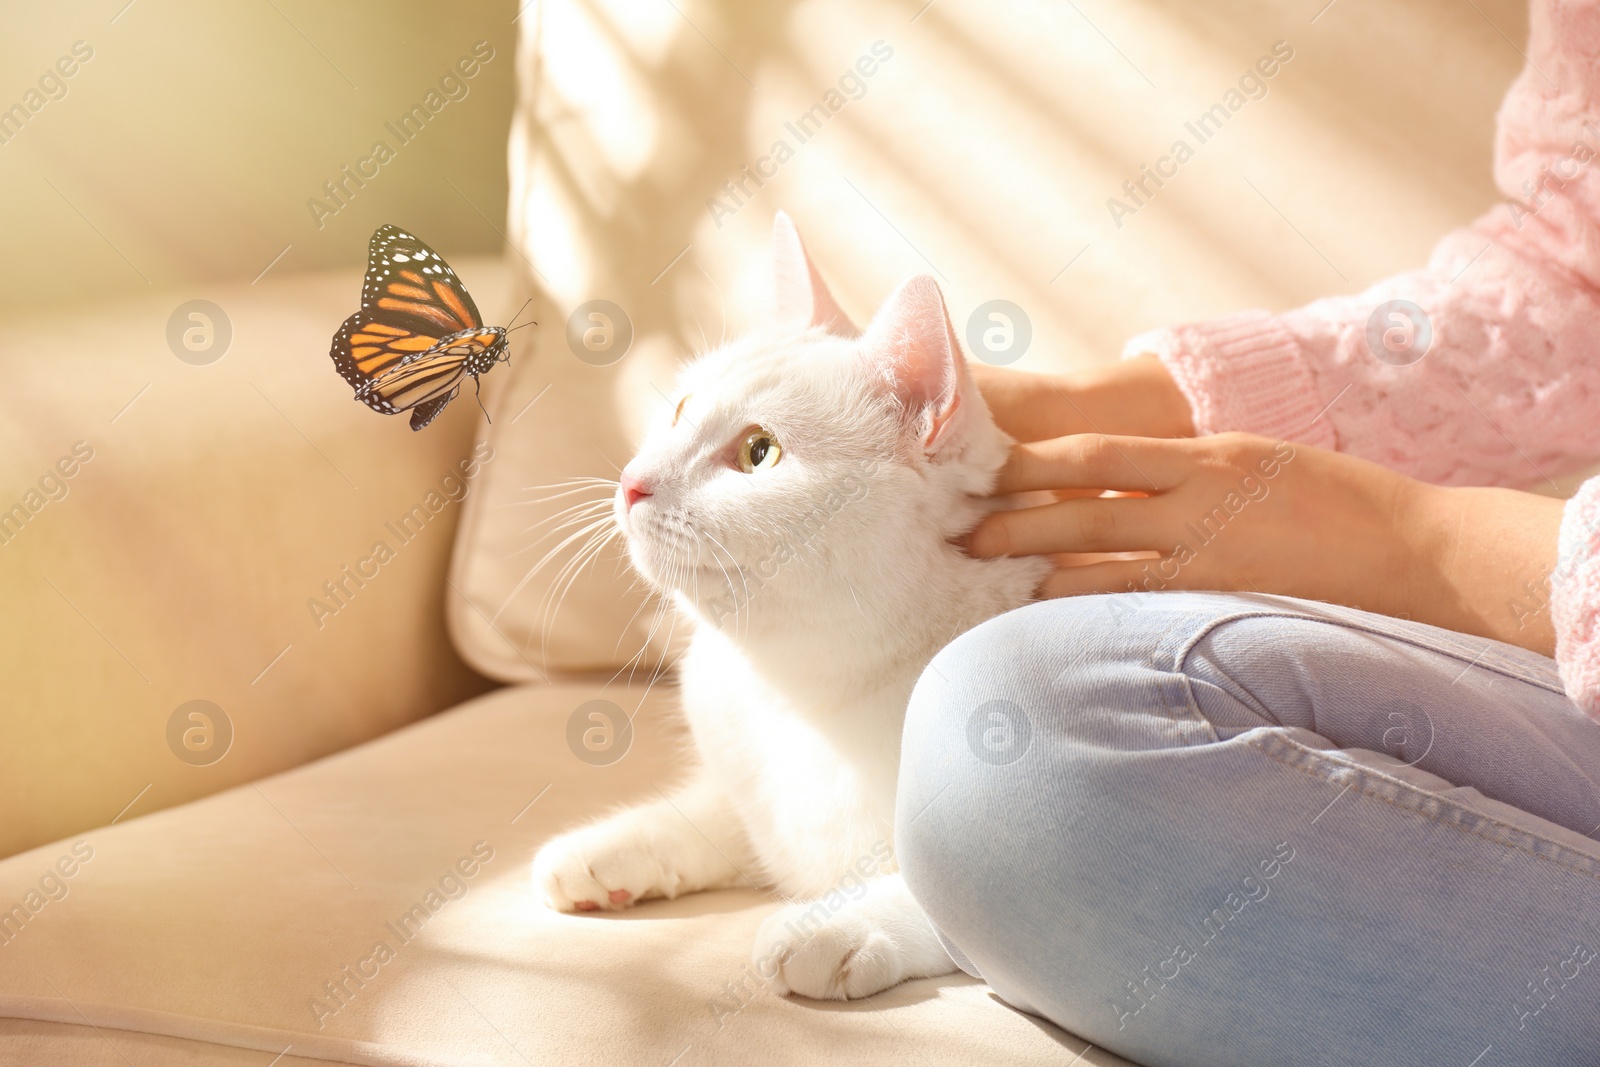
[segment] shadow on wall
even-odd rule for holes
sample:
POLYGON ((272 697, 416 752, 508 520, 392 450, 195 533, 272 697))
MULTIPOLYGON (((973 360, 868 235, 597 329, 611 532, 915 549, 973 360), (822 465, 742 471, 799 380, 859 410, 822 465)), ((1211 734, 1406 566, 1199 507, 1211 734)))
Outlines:
MULTIPOLYGON (((1364 285, 1421 262, 1440 234, 1495 205, 1490 169, 1494 110, 1520 64, 1527 14, 1521 0, 1388 6, 1231 0, 1218 4, 874 2, 819 0, 748 6, 727 0, 636 8, 606 0, 548 0, 524 30, 519 115, 512 126, 510 236, 540 302, 541 350, 498 386, 509 415, 554 383, 561 395, 513 433, 533 469, 515 490, 584 474, 610 477, 630 456, 644 418, 670 400, 673 370, 686 355, 759 322, 767 307, 766 242, 774 210, 789 210, 846 309, 861 322, 905 276, 931 272, 942 285, 960 333, 980 305, 1003 298, 1028 317, 1032 341, 1016 367, 1059 371, 1116 358, 1125 339, 1148 328, 1252 307, 1285 308, 1364 285), (571 343, 592 320, 577 311, 598 298, 618 306, 632 339, 625 356, 591 360, 571 343)), ((622 659, 645 639, 649 613, 629 623, 639 604, 606 556, 576 580, 553 627, 535 609, 556 600, 560 557, 506 600, 483 603, 504 630, 572 665, 622 634, 622 659)), ((501 595, 524 576, 509 558, 529 546, 507 542, 501 595)))

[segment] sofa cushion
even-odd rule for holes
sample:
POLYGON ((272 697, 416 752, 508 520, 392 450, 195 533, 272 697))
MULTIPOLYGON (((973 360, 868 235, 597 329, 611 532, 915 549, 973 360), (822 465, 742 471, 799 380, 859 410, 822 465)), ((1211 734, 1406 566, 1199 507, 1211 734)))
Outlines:
MULTIPOLYGON (((669 784, 682 768, 682 736, 671 690, 573 684, 504 689, 350 751, 231 791, 32 850, 0 863, 0 1062, 47 1067, 92 1064, 242 1064, 334 1062, 373 1065, 820 1063, 844 1058, 913 1064, 1066 1063, 1087 1044, 1004 1006, 966 976, 909 983, 866 1002, 827 1004, 777 998, 761 987, 748 966, 756 926, 778 901, 748 890, 699 894, 603 916, 560 915, 537 904, 527 869, 535 846, 559 830, 669 784), (575 711, 595 699, 638 710, 630 745, 577 759, 566 738, 575 711)), ((1123 1063, 1094 1050, 1081 1063, 1123 1063)))

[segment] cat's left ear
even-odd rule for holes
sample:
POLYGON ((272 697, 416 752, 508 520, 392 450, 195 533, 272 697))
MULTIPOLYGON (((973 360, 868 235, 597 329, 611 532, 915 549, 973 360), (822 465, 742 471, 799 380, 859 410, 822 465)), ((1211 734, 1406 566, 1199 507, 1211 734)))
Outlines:
POLYGON ((854 339, 860 333, 837 303, 808 255, 792 220, 781 210, 774 218, 773 239, 774 286, 777 317, 782 322, 801 327, 823 326, 830 334, 854 339))
POLYGON ((970 377, 939 286, 931 276, 920 275, 904 283, 886 302, 871 322, 863 341, 869 355, 881 369, 922 435, 925 454, 934 456, 955 437, 953 430, 959 423, 962 395, 970 385, 970 377))

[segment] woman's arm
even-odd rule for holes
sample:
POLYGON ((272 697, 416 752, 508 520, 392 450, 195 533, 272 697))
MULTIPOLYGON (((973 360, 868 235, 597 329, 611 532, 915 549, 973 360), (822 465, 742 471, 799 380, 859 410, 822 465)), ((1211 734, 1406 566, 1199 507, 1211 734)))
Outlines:
POLYGON ((1055 380, 975 368, 1000 424, 1023 442, 1006 487, 1143 490, 1145 499, 1067 498, 1052 506, 993 515, 971 537, 975 553, 1148 550, 1152 558, 1059 569, 1046 593, 1178 587, 1267 591, 1338 601, 1555 653, 1569 695, 1600 719, 1600 479, 1591 480, 1569 504, 1505 490, 1438 488, 1444 486, 1540 484, 1600 456, 1600 67, 1588 43, 1600 39, 1600 0, 1533 0, 1527 67, 1509 91, 1499 114, 1494 177, 1507 201, 1441 241, 1426 268, 1390 279, 1357 296, 1331 298, 1279 316, 1257 311, 1145 334, 1129 343, 1123 367, 1055 380), (1256 433, 1294 457, 1263 474, 1260 438, 1161 441, 1045 439, 1087 433, 1178 437, 1229 431, 1256 433))
POLYGON ((1059 568, 1046 581, 1041 595, 1193 589, 1266 592, 1334 602, 1503 641, 1550 655, 1556 647, 1548 591, 1555 566, 1564 502, 1511 489, 1435 487, 1356 457, 1253 435, 1232 433, 1193 439, 1158 439, 1085 434, 1019 445, 1001 476, 1000 493, 1069 488, 1105 488, 1148 494, 1140 497, 1088 497, 990 515, 969 537, 968 550, 979 556, 1100 552, 1147 552, 1150 557, 1059 568))
POLYGON ((1194 436, 1195 432, 1190 405, 1160 361, 1152 354, 1114 364, 1094 367, 1068 375, 1049 375, 996 368, 982 363, 969 363, 969 370, 1001 428, 1019 441, 1028 442, 1088 432, 1158 437, 1194 436))
POLYGON ((1256 311, 1146 334, 1130 342, 1123 367, 1053 379, 974 368, 1000 424, 1022 442, 1000 489, 1128 490, 1144 497, 1062 499, 1054 505, 992 515, 969 538, 974 554, 1147 551, 1150 558, 1057 569, 1045 594, 1171 588, 1254 590, 1329 600, 1416 619, 1555 655, 1570 696, 1600 719, 1600 479, 1590 480, 1569 504, 1513 491, 1442 486, 1539 484, 1600 457, 1600 100, 1600 68, 1587 44, 1600 38, 1600 0, 1533 0, 1527 67, 1509 91, 1499 115, 1494 176, 1507 201, 1441 241, 1426 268, 1390 279, 1357 296, 1330 298, 1278 316, 1256 311))
POLYGON ((1155 331, 1130 341, 1130 354, 1154 353, 1161 359, 1192 409, 1197 432, 1245 431, 1337 449, 1438 484, 1533 485, 1578 469, 1600 453, 1600 359, 1600 135, 1600 68, 1589 42, 1600 40, 1600 3, 1595 0, 1532 0, 1527 66, 1507 93, 1498 116, 1494 177, 1504 199, 1475 222, 1442 238, 1425 268, 1388 279, 1358 295, 1334 297, 1279 315, 1256 311, 1155 331))

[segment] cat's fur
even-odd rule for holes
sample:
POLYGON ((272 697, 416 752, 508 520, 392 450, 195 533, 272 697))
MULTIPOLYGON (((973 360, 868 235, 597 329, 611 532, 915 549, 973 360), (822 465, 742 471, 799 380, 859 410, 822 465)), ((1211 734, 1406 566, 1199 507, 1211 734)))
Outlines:
POLYGON ((753 960, 778 991, 836 999, 866 996, 913 977, 943 974, 956 969, 896 871, 892 856, 897 770, 904 711, 915 681, 937 650, 963 630, 1029 600, 1049 564, 1037 558, 976 560, 951 543, 976 523, 1012 441, 996 426, 969 375, 939 290, 931 277, 915 277, 894 293, 860 337, 830 295, 786 216, 778 216, 774 236, 778 321, 773 327, 702 356, 683 371, 673 402, 688 396, 678 419, 665 410, 628 468, 652 493, 629 507, 619 491, 615 511, 637 570, 696 625, 679 670, 683 705, 702 764, 679 792, 551 839, 534 858, 534 879, 550 905, 561 910, 618 909, 647 898, 743 884, 768 886, 801 901, 776 910, 759 930, 753 960), (731 463, 737 444, 752 425, 769 430, 784 450, 773 468, 745 474, 731 463))

